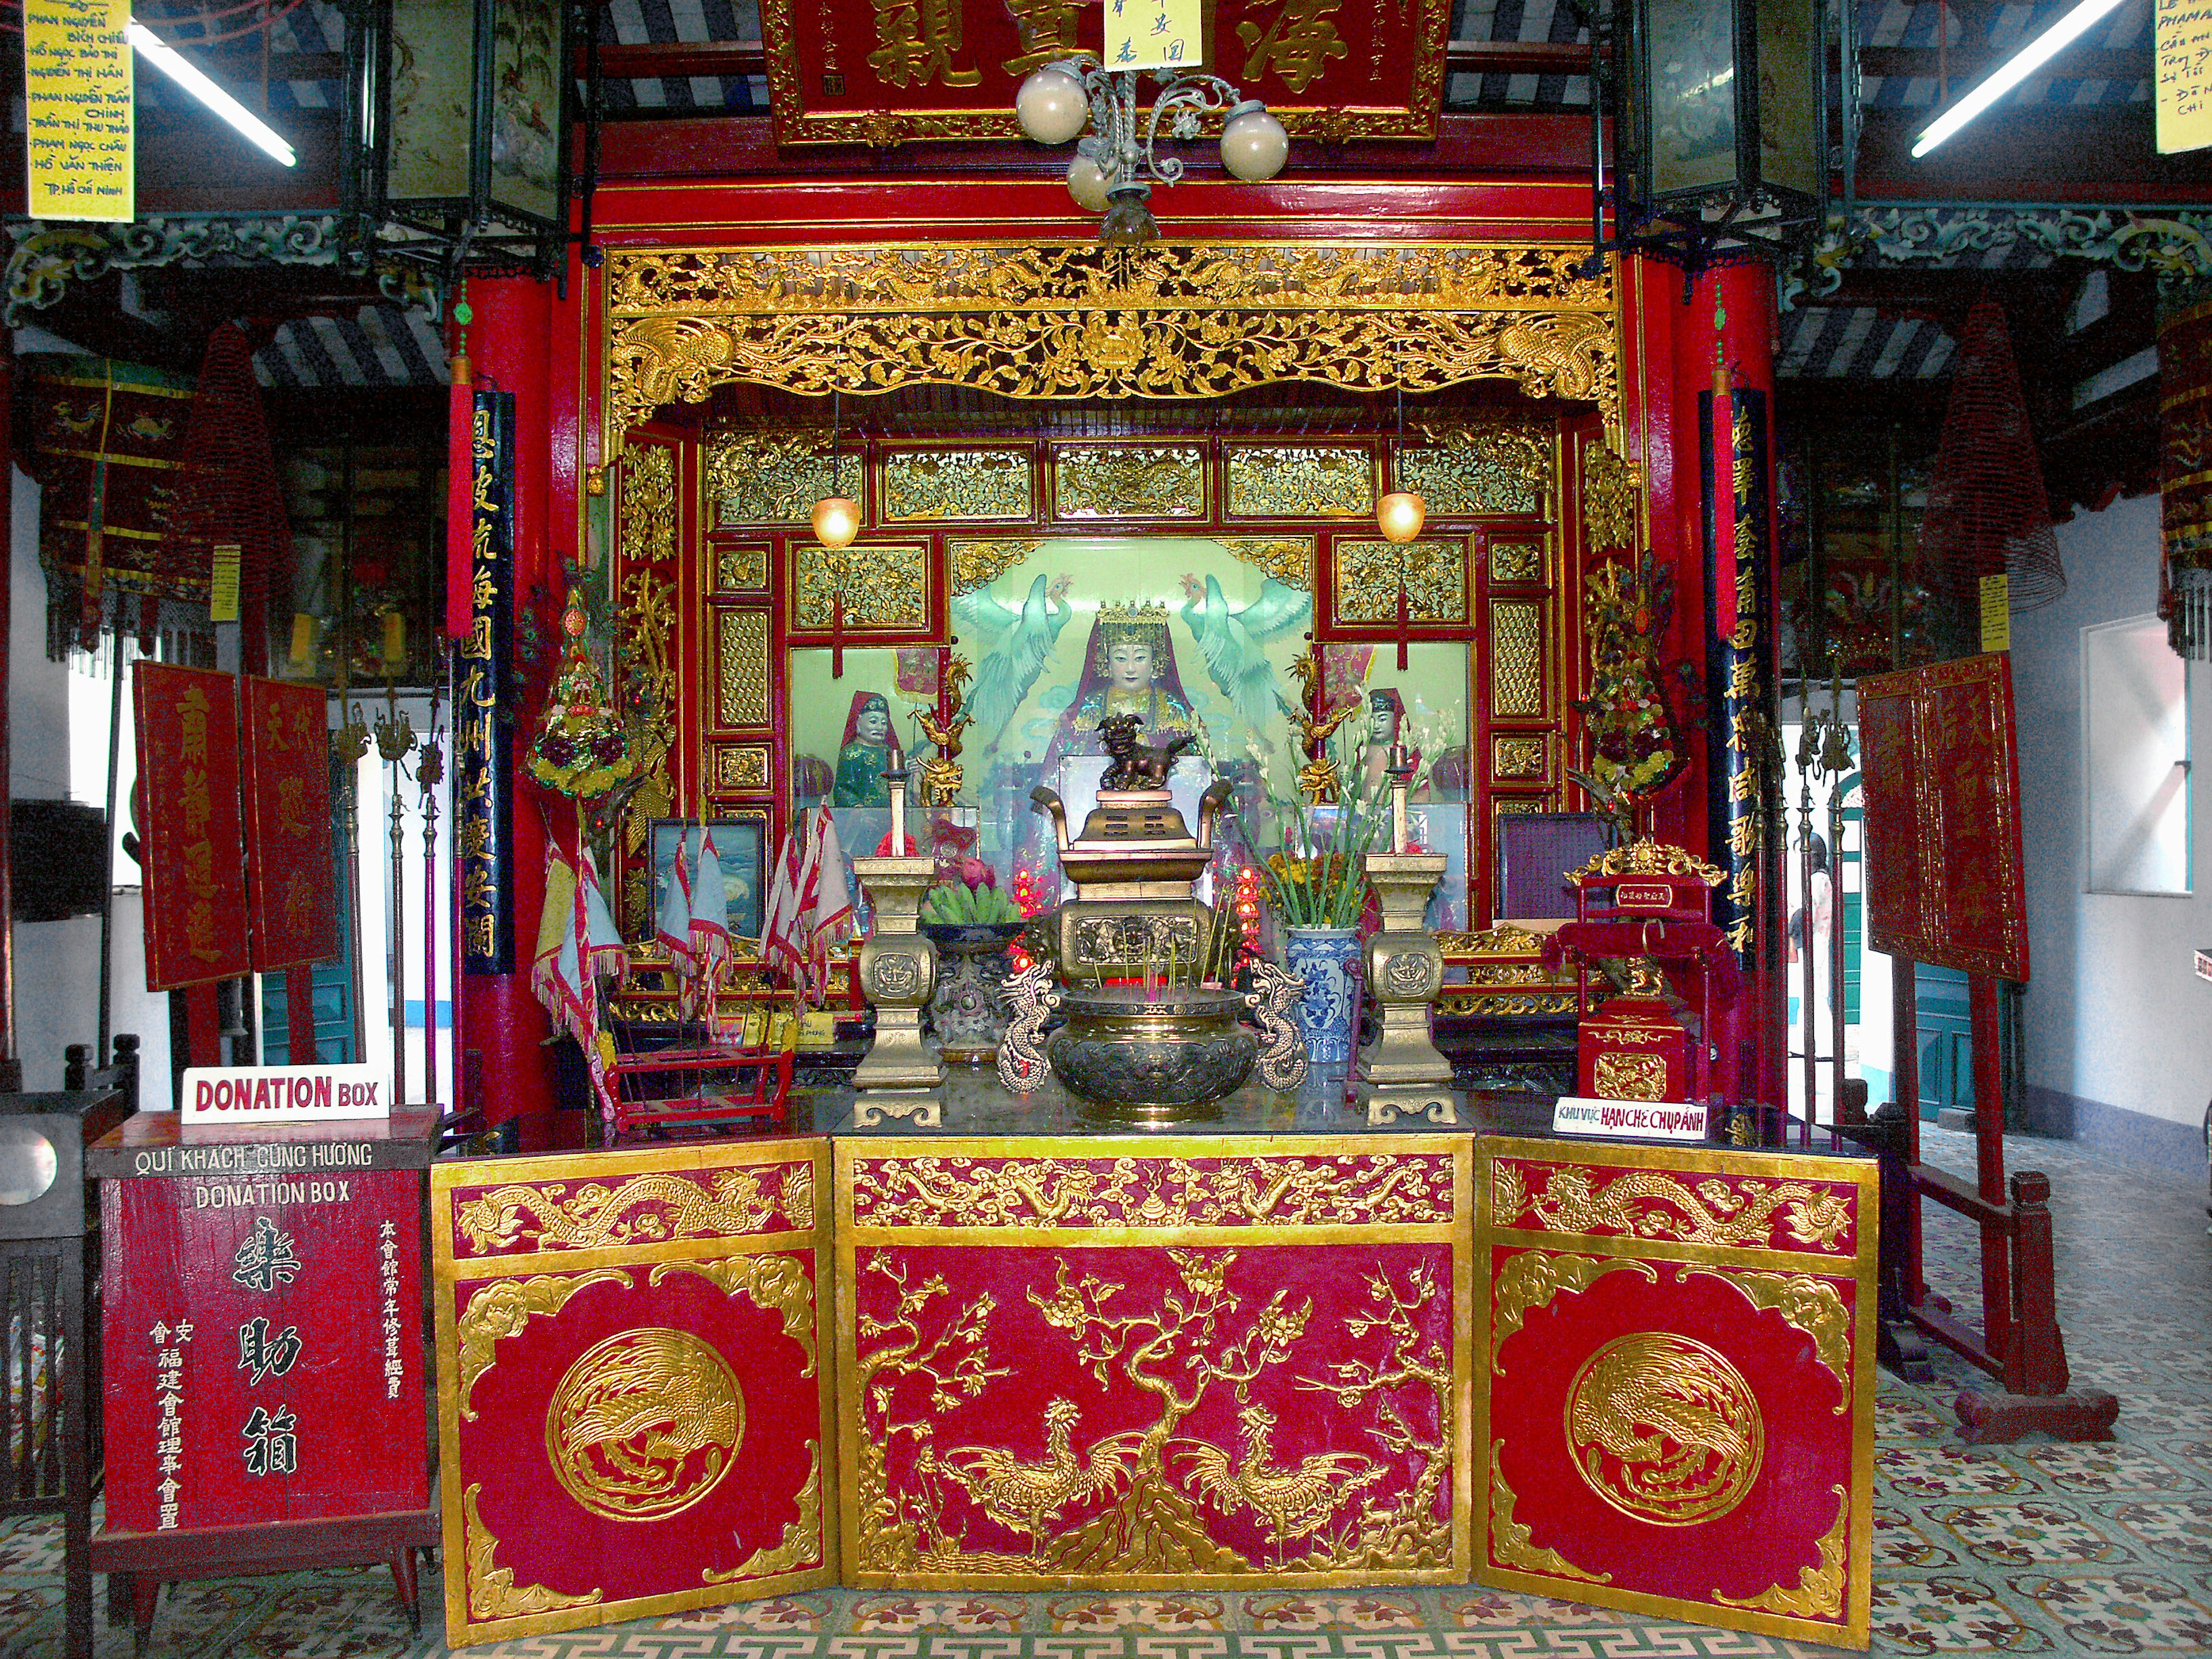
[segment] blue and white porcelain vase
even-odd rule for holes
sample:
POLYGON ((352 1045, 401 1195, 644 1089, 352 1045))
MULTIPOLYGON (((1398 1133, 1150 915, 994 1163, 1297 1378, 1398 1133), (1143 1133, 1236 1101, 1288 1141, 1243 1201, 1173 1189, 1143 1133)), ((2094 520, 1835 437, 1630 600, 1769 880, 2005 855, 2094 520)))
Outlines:
POLYGON ((1358 988, 1353 973, 1360 953, 1357 928, 1289 926, 1285 928, 1286 967, 1305 982, 1296 1015, 1310 1061, 1322 1067, 1347 1065, 1353 1055, 1358 988))

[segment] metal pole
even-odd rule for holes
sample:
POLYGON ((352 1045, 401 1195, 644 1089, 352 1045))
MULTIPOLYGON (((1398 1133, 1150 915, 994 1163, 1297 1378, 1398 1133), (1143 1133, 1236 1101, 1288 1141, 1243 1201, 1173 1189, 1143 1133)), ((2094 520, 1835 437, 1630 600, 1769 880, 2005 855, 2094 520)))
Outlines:
POLYGON ((435 1106, 438 1090, 437 986, 437 866, 435 850, 438 810, 436 791, 443 774, 443 754, 435 745, 440 688, 434 675, 431 681, 429 713, 417 769, 423 817, 422 843, 424 859, 423 897, 423 981, 425 1014, 425 1103, 435 1106))
POLYGON ((119 775, 120 720, 125 672, 125 639, 118 603, 115 628, 112 633, 110 722, 106 792, 106 833, 102 855, 103 874, 96 1043, 97 1065, 103 1069, 109 1064, 111 1039, 114 866, 119 775))

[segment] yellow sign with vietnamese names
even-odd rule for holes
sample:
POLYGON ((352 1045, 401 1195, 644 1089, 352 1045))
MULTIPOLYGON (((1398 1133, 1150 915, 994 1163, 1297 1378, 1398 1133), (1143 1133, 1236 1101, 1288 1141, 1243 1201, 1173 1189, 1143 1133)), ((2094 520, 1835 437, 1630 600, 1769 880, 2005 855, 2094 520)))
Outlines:
POLYGON ((2212 147, 2212 0, 2155 0, 2154 58, 2157 150, 2163 155, 2212 147))
POLYGON ((1105 24, 1103 63, 1111 70, 1195 69, 1202 63, 1203 52, 1200 0, 1104 0, 1105 24))
POLYGON ((1980 618, 1980 648, 1984 653, 2009 652, 2009 575, 2001 573, 1981 577, 1979 584, 1980 618))
POLYGON ((24 0, 28 211, 35 218, 124 222, 134 216, 134 62, 125 32, 131 17, 130 0, 24 0))

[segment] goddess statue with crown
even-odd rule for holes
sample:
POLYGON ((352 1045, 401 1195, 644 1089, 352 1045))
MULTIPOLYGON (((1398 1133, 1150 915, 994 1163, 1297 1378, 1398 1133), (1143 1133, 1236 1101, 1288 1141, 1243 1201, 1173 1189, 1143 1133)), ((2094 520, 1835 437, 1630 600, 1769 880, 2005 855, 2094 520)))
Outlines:
POLYGON ((1104 754, 1097 726, 1109 714, 1134 714, 1146 742, 1158 744, 1176 736, 1201 736, 1203 729, 1182 688, 1170 639, 1166 606, 1156 604, 1107 605, 1100 610, 1092 628, 1075 699, 1063 712, 1044 757, 1043 769, 1048 775, 1064 756, 1104 754))

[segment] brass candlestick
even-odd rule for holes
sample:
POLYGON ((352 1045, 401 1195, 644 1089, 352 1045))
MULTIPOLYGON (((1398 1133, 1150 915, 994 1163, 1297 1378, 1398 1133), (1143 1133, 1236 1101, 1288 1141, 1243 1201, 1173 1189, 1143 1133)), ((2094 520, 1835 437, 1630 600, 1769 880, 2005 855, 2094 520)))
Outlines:
POLYGON ((1440 947, 1423 921, 1428 898, 1448 866, 1444 854, 1408 852, 1408 798, 1415 767, 1401 745, 1393 744, 1389 769, 1392 795, 1392 852, 1365 855, 1364 870, 1378 896, 1383 925, 1365 947, 1365 971, 1382 1015, 1377 1042, 1358 1057, 1356 1074, 1364 1085, 1370 1125, 1389 1124, 1401 1114, 1443 1125, 1458 1121, 1449 1062, 1435 1046, 1430 1030, 1430 1008, 1443 981, 1443 964, 1440 947))
POLYGON ((933 866, 928 856, 905 854, 905 809, 908 773, 902 761, 884 772, 890 793, 890 854, 854 859, 854 867, 874 908, 875 928, 860 951, 857 965, 863 991, 877 1011, 875 1042, 855 1073, 856 1124, 866 1128, 891 1117, 908 1117, 916 1127, 934 1127, 941 1124, 941 1105, 934 1092, 942 1085, 945 1069, 939 1054, 922 1040, 921 1015, 935 986, 936 953, 933 943, 919 931, 919 906, 933 880, 933 866))

